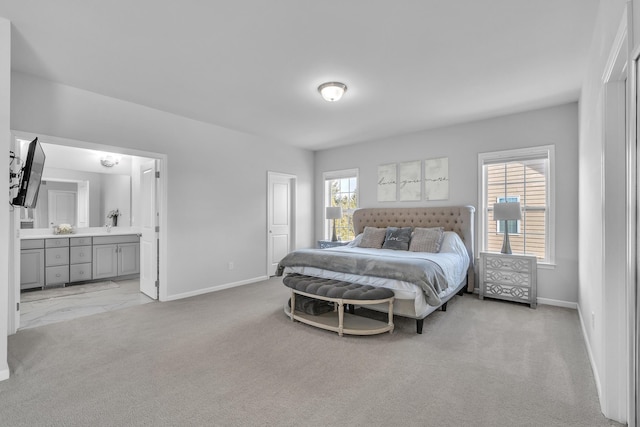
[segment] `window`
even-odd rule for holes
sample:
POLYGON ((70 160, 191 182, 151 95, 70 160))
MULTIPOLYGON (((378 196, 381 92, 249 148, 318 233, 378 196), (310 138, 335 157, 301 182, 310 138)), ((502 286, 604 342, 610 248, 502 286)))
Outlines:
POLYGON ((504 221, 493 221, 493 204, 504 202, 520 202, 522 210, 522 220, 506 221, 513 253, 536 254, 539 263, 554 264, 554 213, 553 209, 554 155, 554 146, 542 146, 530 148, 479 154, 479 227, 479 250, 500 252, 504 236, 504 221))
MULTIPOLYGON (((336 232, 338 240, 345 241, 351 240, 355 238, 354 234, 352 217, 355 210, 358 206, 358 170, 355 169, 341 171, 325 172, 323 175, 325 185, 324 192, 324 206, 342 207, 343 217, 340 219, 335 220, 336 232)), ((332 232, 333 220, 325 220, 324 233, 325 240, 331 238, 332 232)), ((325 214, 323 208, 322 215, 323 219, 325 214)))

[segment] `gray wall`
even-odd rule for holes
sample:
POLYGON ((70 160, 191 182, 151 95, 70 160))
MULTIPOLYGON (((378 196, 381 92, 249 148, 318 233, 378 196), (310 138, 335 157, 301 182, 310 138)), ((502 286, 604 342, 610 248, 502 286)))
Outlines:
POLYGON ((227 284, 252 280, 266 275, 267 171, 275 171, 298 176, 296 246, 313 246, 312 210, 313 152, 289 147, 278 143, 130 103, 47 81, 19 73, 12 73, 11 125, 14 130, 140 150, 167 155, 167 248, 167 277, 160 278, 169 298, 188 294, 227 284), (227 261, 234 261, 235 270, 227 270, 227 261))
MULTIPOLYGON (((327 171, 355 168, 359 169, 360 207, 403 206, 427 206, 468 205, 478 206, 478 153, 551 144, 556 146, 556 268, 538 268, 538 297, 574 303, 578 300, 578 238, 577 234, 578 200, 578 103, 572 103, 554 107, 422 132, 317 152, 315 161, 316 177, 315 213, 318 218, 322 218, 323 201, 322 174, 327 171), (450 198, 446 201, 420 202, 377 202, 377 167, 381 164, 432 158, 449 157, 450 198)), ((315 231, 317 239, 323 236, 322 222, 318 220, 315 231)))

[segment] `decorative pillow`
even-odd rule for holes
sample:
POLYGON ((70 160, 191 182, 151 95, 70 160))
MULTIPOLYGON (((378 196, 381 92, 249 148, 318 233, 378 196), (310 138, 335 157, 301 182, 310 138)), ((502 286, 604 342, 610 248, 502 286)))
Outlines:
POLYGON ((400 228, 396 227, 387 227, 386 232, 384 243, 382 247, 383 249, 404 250, 408 250, 412 231, 412 227, 404 227, 400 228))
POLYGON ((370 227, 365 227, 359 246, 365 248, 373 248, 378 249, 382 248, 386 233, 386 229, 382 228, 370 227))
POLYGON ((415 252, 425 252, 438 253, 440 250, 442 242, 444 238, 444 231, 443 227, 435 227, 433 228, 415 228, 411 240, 409 247, 409 250, 415 252))

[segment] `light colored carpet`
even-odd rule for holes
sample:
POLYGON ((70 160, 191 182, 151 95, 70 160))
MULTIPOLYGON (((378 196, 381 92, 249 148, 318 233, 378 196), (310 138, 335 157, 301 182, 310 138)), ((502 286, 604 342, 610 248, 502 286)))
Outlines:
POLYGON ((12 376, 0 384, 0 424, 11 426, 178 426, 597 426, 618 425, 602 417, 576 311, 542 305, 535 311, 523 305, 480 299, 473 295, 453 298, 447 312, 436 312, 425 320, 423 336, 415 334, 415 321, 397 318, 395 333, 366 337, 342 336, 288 320, 282 309, 289 292, 277 279, 177 301, 144 305, 22 331, 8 338, 9 360, 12 376))
POLYGON ((26 292, 22 292, 20 296, 21 302, 29 302, 80 294, 100 291, 108 289, 118 288, 120 286, 116 283, 111 281, 102 281, 104 282, 99 282, 74 285, 70 285, 63 287, 59 287, 41 290, 34 290, 26 292))

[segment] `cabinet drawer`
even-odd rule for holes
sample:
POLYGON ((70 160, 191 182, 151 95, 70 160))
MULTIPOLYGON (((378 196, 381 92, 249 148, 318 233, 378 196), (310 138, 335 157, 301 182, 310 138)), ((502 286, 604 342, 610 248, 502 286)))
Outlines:
POLYGON ((21 249, 42 249, 45 247, 44 244, 44 239, 33 239, 31 240, 21 240, 21 249))
POLYGON ((531 260, 522 258, 498 256, 494 255, 486 255, 485 264, 487 270, 498 269, 505 271, 521 272, 529 275, 532 272, 534 263, 531 260))
POLYGON ((58 266, 56 267, 47 267, 45 275, 46 285, 66 283, 69 282, 69 266, 58 266))
POLYGON ((70 238, 70 246, 82 246, 91 245, 92 243, 92 237, 88 236, 90 237, 78 237, 70 238))
POLYGON ((92 279, 92 263, 84 263, 82 264, 75 264, 70 266, 69 271, 70 278, 70 282, 75 282, 88 280, 92 279))
POLYGON ((46 248, 68 247, 69 245, 69 238, 54 238, 52 239, 46 239, 45 244, 46 248))
POLYGON ((51 266, 68 265, 69 263, 69 249, 66 247, 62 248, 52 248, 46 249, 46 253, 45 260, 47 267, 51 266))
POLYGON ((528 273, 515 272, 499 270, 486 270, 484 280, 488 283, 492 283, 496 284, 518 286, 527 287, 531 287, 531 275, 528 273))
POLYGON ((90 263, 92 260, 92 246, 72 246, 70 249, 70 263, 73 264, 90 263))
POLYGON ((135 234, 131 235, 127 235, 105 236, 98 236, 94 237, 93 242, 94 245, 112 244, 129 243, 138 243, 140 239, 138 235, 135 234))

